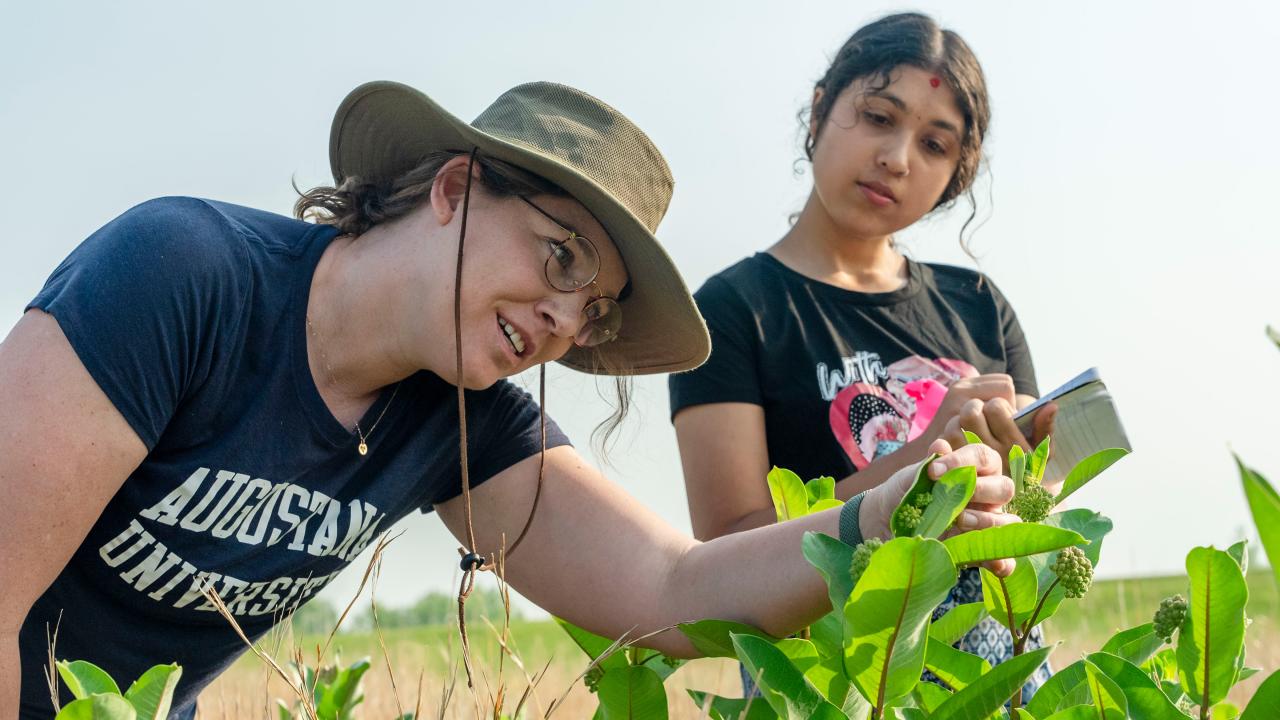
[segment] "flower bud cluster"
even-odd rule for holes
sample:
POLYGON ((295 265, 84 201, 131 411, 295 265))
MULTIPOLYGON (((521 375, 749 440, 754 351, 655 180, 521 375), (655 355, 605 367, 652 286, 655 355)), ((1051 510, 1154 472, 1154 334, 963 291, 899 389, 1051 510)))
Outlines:
POLYGON ((854 586, 856 586, 861 577, 869 565, 873 553, 881 547, 884 543, 878 538, 871 538, 866 540, 855 548, 852 558, 850 568, 854 586))
POLYGON ((1182 624, 1186 617, 1188 609, 1187 600, 1179 594, 1172 597, 1163 599, 1153 618, 1153 633, 1170 643, 1175 632, 1182 624))
POLYGON ((1022 492, 1016 494, 1006 507, 1008 511, 1019 516, 1025 522, 1042 522, 1051 513, 1055 503, 1055 496, 1038 483, 1027 482, 1022 492))
POLYGON ((1093 572, 1092 564, 1081 549, 1073 546, 1064 549, 1059 553, 1058 558, 1052 568, 1065 589, 1067 598, 1082 598, 1090 588, 1093 572))
POLYGON ((904 528, 910 532, 914 532, 918 526, 923 516, 922 510, 914 504, 908 504, 899 508, 898 513, 899 521, 904 528))
POLYGON ((593 665, 587 672, 584 678, 584 682, 589 691, 593 693, 597 692, 599 683, 604 674, 604 669, 598 665, 593 665))

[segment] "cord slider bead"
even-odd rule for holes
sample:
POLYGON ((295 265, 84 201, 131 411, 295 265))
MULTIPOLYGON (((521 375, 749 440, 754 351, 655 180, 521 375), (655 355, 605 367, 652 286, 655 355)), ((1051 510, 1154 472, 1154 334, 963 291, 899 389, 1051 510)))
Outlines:
POLYGON ((468 552, 461 558, 460 567, 464 572, 480 568, 484 565, 483 557, 477 553, 473 552, 468 552))

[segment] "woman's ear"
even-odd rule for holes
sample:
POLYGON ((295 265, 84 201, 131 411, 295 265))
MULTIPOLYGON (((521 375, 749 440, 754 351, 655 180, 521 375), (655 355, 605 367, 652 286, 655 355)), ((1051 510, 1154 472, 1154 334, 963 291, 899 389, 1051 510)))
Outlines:
MULTIPOLYGON (((433 215, 441 226, 448 225, 460 211, 466 191, 469 156, 461 155, 448 160, 440 169, 435 176, 429 196, 433 215)), ((478 184, 479 168, 477 164, 473 169, 473 192, 478 184)))
POLYGON ((820 87, 815 87, 809 115, 809 135, 810 141, 816 143, 818 127, 817 120, 817 108, 824 95, 824 90, 820 87))

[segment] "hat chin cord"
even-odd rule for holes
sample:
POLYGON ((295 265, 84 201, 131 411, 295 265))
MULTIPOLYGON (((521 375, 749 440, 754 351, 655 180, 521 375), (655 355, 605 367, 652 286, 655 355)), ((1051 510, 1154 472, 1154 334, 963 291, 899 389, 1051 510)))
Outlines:
POLYGON ((474 688, 465 615, 465 603, 473 590, 477 572, 497 571, 504 604, 509 605, 505 575, 505 562, 525 538, 537 509, 544 481, 546 441, 545 386, 545 363, 539 365, 539 416, 541 445, 537 484, 530 512, 521 531, 509 549, 505 549, 505 533, 499 552, 484 556, 477 552, 470 495, 469 469, 461 323, 461 294, 464 247, 474 166, 479 149, 474 147, 469 154, 457 253, 454 292, 454 320, 456 361, 455 365, 459 426, 460 467, 462 493, 468 548, 458 548, 463 574, 457 598, 457 613, 463 660, 469 688, 474 688))

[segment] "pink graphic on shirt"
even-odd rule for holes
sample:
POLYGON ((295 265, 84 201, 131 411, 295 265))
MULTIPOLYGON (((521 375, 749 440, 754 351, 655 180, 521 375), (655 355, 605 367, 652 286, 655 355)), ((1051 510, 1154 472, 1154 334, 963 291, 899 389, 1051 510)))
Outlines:
POLYGON ((884 387, 863 382, 851 384, 837 393, 830 406, 829 417, 834 437, 859 471, 876 458, 893 452, 920 434, 928 424, 945 394, 945 388, 957 379, 979 375, 977 369, 965 361, 945 358, 931 360, 912 355, 888 366, 884 387), (919 414, 921 423, 914 422, 919 414))

